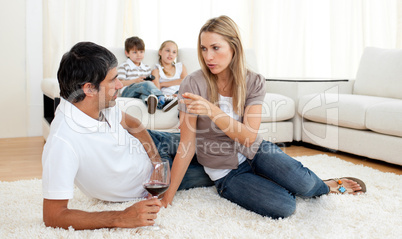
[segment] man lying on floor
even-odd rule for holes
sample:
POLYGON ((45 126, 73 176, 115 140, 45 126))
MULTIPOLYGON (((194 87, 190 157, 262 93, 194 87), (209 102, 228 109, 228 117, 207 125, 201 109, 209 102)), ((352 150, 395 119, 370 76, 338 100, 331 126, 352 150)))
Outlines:
MULTIPOLYGON (((43 170, 43 219, 46 226, 67 228, 71 226, 76 229, 89 229, 119 227, 125 227, 130 228, 153 225, 162 204, 158 199, 152 198, 138 202, 122 211, 112 211, 90 212, 68 208, 68 201, 73 198, 74 184, 89 197, 115 202, 127 201, 148 196, 142 185, 144 181, 149 178, 152 171, 152 162, 159 161, 163 158, 169 160, 171 165, 176 152, 180 138, 178 134, 165 133, 154 131, 147 131, 138 119, 132 117, 120 111, 115 102, 118 91, 122 87, 122 83, 117 79, 117 59, 110 51, 103 47, 89 42, 81 42, 72 47, 62 58, 57 75, 60 87, 61 101, 57 109, 44 150, 42 158, 43 170)), ((186 189, 199 186, 210 186, 214 184, 205 173, 202 166, 193 160, 179 189, 186 189)))

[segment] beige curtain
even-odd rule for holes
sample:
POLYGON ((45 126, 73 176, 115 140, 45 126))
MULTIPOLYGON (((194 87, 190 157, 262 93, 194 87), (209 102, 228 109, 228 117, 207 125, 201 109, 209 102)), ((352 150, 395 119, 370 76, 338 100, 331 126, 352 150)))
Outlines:
POLYGON ((402 0, 398 0, 397 3, 397 48, 402 48, 402 0))
POLYGON ((176 41, 180 48, 195 47, 199 30, 207 19, 224 14, 234 19, 239 25, 245 47, 255 49, 259 71, 268 78, 273 77, 335 77, 353 78, 356 74, 358 63, 364 47, 373 46, 388 48, 402 47, 402 5, 401 0, 199 0, 43 0, 44 72, 44 77, 55 77, 60 59, 63 53, 67 51, 78 41, 92 41, 107 47, 123 46, 125 38, 136 35, 144 39, 147 49, 157 49, 164 40, 170 39, 176 41))
MULTIPOLYGON (((285 0, 278 1, 274 0, 256 0, 254 4, 254 32, 250 32, 258 55, 258 63, 262 62, 261 72, 267 77, 311 77, 354 78, 357 70, 361 54, 366 46, 373 46, 387 48, 401 47, 401 40, 397 41, 397 31, 401 37, 401 20, 397 18, 397 6, 400 0, 285 0)), ((402 13, 399 8, 399 16, 402 13)))
POLYGON ((70 49, 76 43, 82 41, 91 41, 106 47, 119 46, 123 46, 126 36, 133 34, 135 26, 135 1, 123 0, 43 0, 43 35, 44 67, 44 77, 56 77, 58 66, 62 55, 70 49))

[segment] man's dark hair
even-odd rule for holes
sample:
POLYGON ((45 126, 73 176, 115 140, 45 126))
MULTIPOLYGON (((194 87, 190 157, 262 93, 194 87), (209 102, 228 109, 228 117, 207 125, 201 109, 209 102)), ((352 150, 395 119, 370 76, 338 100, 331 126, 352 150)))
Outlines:
POLYGON ((99 90, 99 84, 103 81, 110 70, 117 66, 118 63, 116 57, 106 48, 91 42, 79 42, 71 48, 71 50, 63 55, 57 74, 60 88, 60 95, 62 97, 70 102, 75 103, 82 101, 85 97, 82 87, 85 83, 91 83, 96 90, 99 90))
POLYGON ((125 51, 128 52, 134 48, 134 47, 138 50, 145 50, 145 45, 144 41, 140 38, 135 36, 133 37, 127 38, 125 41, 125 51))

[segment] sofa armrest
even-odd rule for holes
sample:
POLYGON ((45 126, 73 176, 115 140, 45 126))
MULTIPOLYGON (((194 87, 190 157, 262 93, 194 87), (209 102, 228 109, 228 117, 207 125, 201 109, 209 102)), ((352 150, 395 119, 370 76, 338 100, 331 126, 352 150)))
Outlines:
POLYGON ((124 97, 119 97, 115 100, 119 108, 126 113, 140 120, 141 122, 147 129, 165 131, 171 131, 173 132, 178 131, 179 123, 179 113, 177 105, 173 108, 167 112, 163 112, 162 110, 158 110, 153 114, 149 114, 147 106, 143 103, 141 99, 124 97))
POLYGON ((317 93, 317 94, 325 92, 330 91, 334 93, 337 92, 341 94, 352 94, 353 88, 354 80, 342 81, 304 81, 306 82, 300 81, 271 81, 267 80, 266 85, 266 93, 275 93, 284 95, 289 97, 293 99, 297 105, 299 98, 304 95, 310 94, 317 93))
POLYGON ((58 80, 55 78, 46 78, 41 81, 41 89, 44 95, 45 95, 52 99, 59 98, 60 98, 60 92, 58 80))
MULTIPOLYGON (((283 95, 288 97, 294 100, 296 110, 298 106, 300 97, 309 94, 318 94, 326 92, 344 94, 350 94, 353 92, 353 88, 354 80, 328 81, 323 81, 317 80, 313 81, 291 80, 267 80, 266 85, 266 89, 267 93, 274 93, 283 95)), ((292 121, 294 125, 293 139, 296 141, 301 141, 302 121, 300 115, 296 112, 295 116, 293 117, 292 121)))

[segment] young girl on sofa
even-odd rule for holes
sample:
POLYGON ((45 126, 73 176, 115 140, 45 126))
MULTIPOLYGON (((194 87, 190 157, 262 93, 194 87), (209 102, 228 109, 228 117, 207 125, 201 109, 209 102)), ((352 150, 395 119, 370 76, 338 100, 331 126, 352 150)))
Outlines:
POLYGON ((187 76, 187 71, 185 66, 181 62, 175 63, 176 58, 178 54, 178 47, 176 43, 171 40, 167 40, 161 44, 159 51, 159 64, 156 64, 156 69, 153 70, 151 74, 155 76, 154 84, 166 95, 172 95, 177 94, 181 83, 185 76, 187 76))

